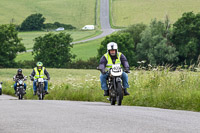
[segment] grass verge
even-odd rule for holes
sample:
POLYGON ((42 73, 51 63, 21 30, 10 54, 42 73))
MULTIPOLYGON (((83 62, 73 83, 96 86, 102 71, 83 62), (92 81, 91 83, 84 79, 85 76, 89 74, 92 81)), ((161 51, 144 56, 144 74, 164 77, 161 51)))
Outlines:
MULTIPOLYGON (((161 71, 132 71, 129 75, 129 81, 130 87, 128 90, 131 95, 123 98, 123 105, 140 106, 151 107, 155 107, 167 109, 187 110, 194 111, 200 111, 200 72, 192 72, 186 71, 178 72, 180 71, 171 72, 167 70, 161 71)), ((64 69, 47 69, 51 76, 51 80, 49 83, 49 90, 50 94, 45 97, 45 99, 62 100, 90 101, 95 101, 108 102, 104 96, 103 98, 103 91, 100 89, 99 72, 95 70, 86 70, 64 69)), ((0 80, 4 82, 3 87, 3 94, 14 94, 13 85, 14 84, 11 80, 16 70, 12 69, 0 69, 0 80)), ((27 92, 26 99, 38 99, 32 96, 32 82, 28 81, 26 82, 28 86, 27 92)), ((31 73, 32 69, 23 69, 25 75, 26 75, 31 73)))

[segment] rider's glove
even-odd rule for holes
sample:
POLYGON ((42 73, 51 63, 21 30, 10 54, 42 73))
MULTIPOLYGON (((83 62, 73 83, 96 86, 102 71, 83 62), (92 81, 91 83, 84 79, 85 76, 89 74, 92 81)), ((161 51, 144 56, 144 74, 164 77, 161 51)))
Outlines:
POLYGON ((34 79, 35 78, 31 77, 31 81, 34 81, 34 79))
POLYGON ((102 69, 100 70, 102 74, 106 74, 105 69, 102 69))
POLYGON ((47 77, 47 80, 50 80, 50 77, 47 77))
POLYGON ((124 71, 126 73, 130 73, 130 70, 127 68, 125 68, 124 71))

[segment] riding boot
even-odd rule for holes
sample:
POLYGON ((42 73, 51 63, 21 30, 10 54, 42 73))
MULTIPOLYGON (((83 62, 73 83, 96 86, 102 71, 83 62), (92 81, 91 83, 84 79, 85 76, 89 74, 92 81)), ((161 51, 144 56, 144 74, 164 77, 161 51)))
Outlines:
POLYGON ((49 94, 49 92, 45 91, 45 94, 49 94))
POLYGON ((33 95, 36 95, 36 91, 35 90, 33 95))
POLYGON ((109 96, 109 90, 104 90, 104 96, 109 96))
POLYGON ((127 88, 124 88, 124 93, 125 97, 127 95, 131 95, 127 92, 127 88))

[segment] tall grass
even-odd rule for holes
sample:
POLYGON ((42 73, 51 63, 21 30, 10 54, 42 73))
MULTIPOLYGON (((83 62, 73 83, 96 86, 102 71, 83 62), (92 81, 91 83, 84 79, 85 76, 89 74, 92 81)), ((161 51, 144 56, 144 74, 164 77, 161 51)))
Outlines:
MULTIPOLYGON (((154 71, 136 70, 132 71, 129 75, 129 81, 130 87, 128 90, 131 95, 124 97, 123 101, 123 105, 154 107, 169 109, 187 110, 194 111, 200 111, 200 72, 182 71, 177 71, 171 72, 167 69, 165 69, 161 71, 156 70, 154 71)), ((108 102, 104 96, 103 98, 103 91, 100 89, 99 72, 95 70, 91 70, 59 69, 47 69, 51 75, 51 80, 49 84, 49 90, 50 94, 46 95, 45 99, 64 100, 90 101, 97 101, 108 102)), ((0 80, 4 80, 5 84, 3 84, 3 93, 10 94, 14 94, 13 86, 11 80, 12 75, 10 74, 16 71, 13 69, 0 69, 0 80)), ((37 97, 32 95, 32 82, 27 81, 28 86, 27 93, 25 99, 37 99, 37 97)), ((24 69, 25 74, 32 71, 29 69, 24 69)))
POLYGON ((178 109, 187 110, 200 111, 200 74, 197 72, 189 72, 185 71, 181 72, 177 71, 173 72, 169 72, 168 70, 165 70, 161 71, 137 71, 133 73, 130 75, 131 79, 130 85, 133 90, 133 97, 127 101, 126 101, 129 105, 144 106, 156 107, 170 109, 178 109))

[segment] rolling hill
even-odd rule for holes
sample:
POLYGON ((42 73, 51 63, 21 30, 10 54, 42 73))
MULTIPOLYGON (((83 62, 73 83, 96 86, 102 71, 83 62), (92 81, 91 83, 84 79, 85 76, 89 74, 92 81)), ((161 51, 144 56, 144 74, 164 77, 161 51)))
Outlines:
POLYGON ((200 1, 196 0, 111 0, 112 22, 113 26, 119 26, 124 27, 128 26, 132 24, 141 23, 149 24, 149 23, 152 19, 156 18, 159 20, 164 20, 165 16, 168 15, 172 23, 176 21, 184 12, 188 12, 192 11, 196 13, 200 12, 200 1))

